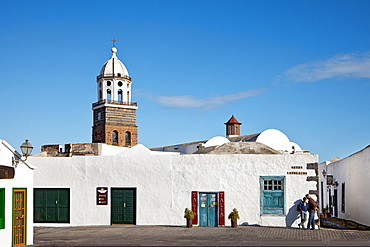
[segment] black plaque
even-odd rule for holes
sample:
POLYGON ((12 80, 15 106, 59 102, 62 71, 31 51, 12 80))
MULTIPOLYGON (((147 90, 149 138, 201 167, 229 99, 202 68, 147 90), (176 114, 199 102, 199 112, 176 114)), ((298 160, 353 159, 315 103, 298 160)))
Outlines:
POLYGON ((108 205, 108 187, 97 187, 96 191, 97 195, 97 205, 108 205))
POLYGON ((0 165, 0 179, 13 179, 15 175, 15 169, 12 167, 11 167, 0 165))

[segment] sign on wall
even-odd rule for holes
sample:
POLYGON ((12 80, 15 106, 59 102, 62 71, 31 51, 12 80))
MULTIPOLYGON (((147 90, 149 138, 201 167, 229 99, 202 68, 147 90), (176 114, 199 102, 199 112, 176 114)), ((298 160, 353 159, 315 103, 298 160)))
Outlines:
POLYGON ((194 213, 194 219, 192 220, 192 224, 197 225, 198 223, 198 195, 197 191, 192 191, 192 210, 194 213))
POLYGON ((97 205, 108 205, 108 187, 97 187, 96 191, 97 195, 97 205))
POLYGON ((15 175, 15 169, 12 167, 11 167, 0 165, 0 179, 13 179, 15 175))
POLYGON ((219 225, 225 225, 225 215, 224 204, 225 196, 223 191, 219 192, 219 225))
POLYGON ((333 185, 333 179, 334 181, 333 176, 333 175, 327 175, 327 185, 333 185))

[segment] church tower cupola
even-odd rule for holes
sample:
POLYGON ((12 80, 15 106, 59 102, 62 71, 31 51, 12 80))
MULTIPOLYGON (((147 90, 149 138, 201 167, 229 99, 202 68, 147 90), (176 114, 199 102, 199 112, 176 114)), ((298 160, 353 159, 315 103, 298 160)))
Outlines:
POLYGON ((133 146, 137 144, 138 138, 136 122, 136 111, 138 108, 136 102, 131 102, 131 86, 132 82, 127 69, 123 63, 116 57, 117 50, 114 46, 111 50, 112 54, 111 58, 105 62, 97 78, 97 102, 92 104, 93 116, 93 124, 92 143, 104 143, 121 146, 133 146))
POLYGON ((233 137, 240 136, 240 125, 243 123, 239 123, 234 116, 233 114, 232 117, 225 123, 226 127, 226 137, 233 137))

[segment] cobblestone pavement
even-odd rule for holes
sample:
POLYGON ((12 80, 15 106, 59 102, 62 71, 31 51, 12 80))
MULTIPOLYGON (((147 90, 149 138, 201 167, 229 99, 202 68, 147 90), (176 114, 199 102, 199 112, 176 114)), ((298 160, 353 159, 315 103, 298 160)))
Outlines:
POLYGON ((137 226, 115 225, 111 226, 64 227, 55 228, 47 227, 35 227, 34 246, 134 246, 193 246, 197 245, 206 246, 292 246, 346 246, 350 245, 365 246, 370 246, 370 231, 342 230, 323 229, 314 231, 295 228, 274 227, 240 226, 238 228, 222 227, 199 227, 187 228, 179 226, 137 226))

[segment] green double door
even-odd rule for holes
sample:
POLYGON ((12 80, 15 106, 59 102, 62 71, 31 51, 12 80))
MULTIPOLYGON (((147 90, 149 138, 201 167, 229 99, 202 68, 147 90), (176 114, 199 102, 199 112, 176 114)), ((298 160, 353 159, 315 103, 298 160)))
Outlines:
POLYGON ((136 224, 136 188, 111 188, 111 224, 136 224))

